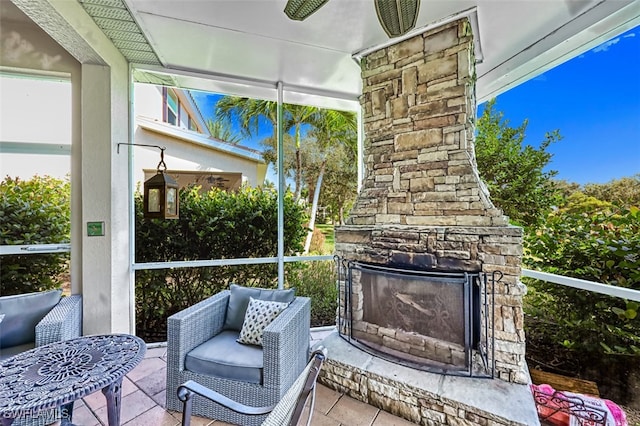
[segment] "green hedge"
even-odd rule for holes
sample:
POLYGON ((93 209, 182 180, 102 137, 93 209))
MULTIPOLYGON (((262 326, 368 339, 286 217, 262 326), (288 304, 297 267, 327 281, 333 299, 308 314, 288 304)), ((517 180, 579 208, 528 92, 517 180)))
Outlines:
MULTIPOLYGON (((47 176, 36 176, 29 180, 7 177, 0 183, 0 245, 26 245, 70 243, 70 179, 59 179, 47 176)), ((69 253, 54 254, 3 255, 0 262, 0 296, 41 291, 60 287, 62 283, 61 273, 68 271, 69 253)))
MULTIPOLYGON (((136 214, 136 262, 144 262, 271 257, 277 256, 277 192, 245 187, 235 194, 214 190, 200 195, 196 189, 183 190, 180 194, 180 220, 147 220, 142 217, 142 194, 135 194, 136 214)), ((166 317, 228 287, 230 282, 267 288, 277 288, 277 264, 251 265, 168 269, 135 271, 137 333, 148 340, 166 340, 166 317)), ((0 185, 0 245, 68 243, 70 239, 70 181, 38 176, 26 181, 7 177, 0 185)), ((5 295, 38 291, 60 287, 60 274, 68 270, 69 254, 58 254, 18 255, 3 256, 0 263, 1 279, 0 294, 5 295)), ((285 286, 296 287, 298 295, 312 297, 312 325, 326 325, 335 323, 336 296, 334 262, 286 263, 285 286)), ((285 255, 294 255, 302 250, 307 229, 303 226, 308 220, 302 207, 294 202, 290 193, 284 198, 285 216, 284 242, 285 255)))
MULTIPOLYGON (((640 210, 635 207, 600 212, 559 211, 549 216, 545 224, 535 231, 525 236, 525 263, 528 268, 632 289, 640 290, 640 210)), ((529 281, 530 290, 525 299, 528 331, 531 337, 553 342, 579 354, 627 354, 640 355, 640 320, 638 303, 582 290, 539 281, 529 281)))
MULTIPOLYGON (((277 192, 265 189, 244 187, 237 192, 225 192, 217 189, 201 194, 195 189, 180 191, 180 218, 176 220, 145 219, 142 215, 142 194, 136 194, 136 262, 155 262, 214 259, 273 257, 277 256, 277 192)), ((273 264, 249 265, 136 271, 136 312, 137 334, 150 341, 165 339, 167 317, 224 289, 231 283, 269 288, 277 287, 277 265, 273 264)), ((284 197, 284 255, 293 255, 302 250, 306 230, 303 225, 307 220, 303 207, 295 203, 290 193, 284 197)))

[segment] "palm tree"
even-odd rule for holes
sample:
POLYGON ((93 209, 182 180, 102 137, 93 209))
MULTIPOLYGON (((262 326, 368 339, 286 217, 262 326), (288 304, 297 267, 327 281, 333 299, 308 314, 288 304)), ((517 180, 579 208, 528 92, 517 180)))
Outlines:
MULTIPOLYGON (((315 184, 308 182, 309 189, 313 196, 311 215, 309 226, 310 230, 305 245, 305 253, 308 252, 315 223, 319 196, 329 151, 333 147, 342 143, 355 157, 356 147, 357 123, 355 114, 351 112, 319 109, 315 107, 290 104, 283 104, 284 132, 294 131, 293 135, 295 150, 295 165, 287 164, 286 170, 278 171, 280 173, 285 173, 293 168, 295 184, 295 201, 301 198, 303 176, 302 131, 305 124, 311 126, 310 134, 315 138, 319 155, 314 162, 317 175, 315 184)), ((220 120, 237 120, 243 132, 248 136, 258 135, 261 116, 271 123, 273 130, 271 138, 267 138, 261 143, 266 147, 265 154, 266 161, 275 163, 275 148, 277 137, 277 103, 272 101, 226 96, 219 100, 216 106, 216 117, 220 120)))
POLYGON ((282 105, 283 106, 287 114, 285 122, 285 131, 287 132, 293 128, 294 129, 295 151, 295 189, 294 200, 299 201, 301 195, 302 185, 302 170, 301 145, 301 128, 303 124, 309 124, 320 119, 316 116, 320 113, 320 109, 315 107, 289 104, 282 105))
MULTIPOLYGON (((272 136, 272 141, 276 141, 277 123, 277 102, 229 96, 224 96, 216 103, 216 117, 220 120, 230 121, 234 119, 238 121, 243 132, 248 136, 258 135, 260 118, 262 117, 271 123, 273 129, 272 136)), ((302 187, 302 164, 300 151, 301 131, 303 125, 312 121, 314 116, 320 110, 315 107, 287 104, 283 104, 284 131, 288 132, 294 128, 295 152, 295 171, 294 176, 295 184, 294 195, 296 202, 300 199, 302 187)), ((267 141, 267 146, 273 145, 267 141)))
POLYGON ((218 121, 224 121, 231 122, 236 119, 243 133, 248 136, 256 136, 259 131, 260 118, 262 117, 271 123, 273 130, 273 137, 276 137, 277 115, 277 103, 273 101, 245 98, 230 96, 224 96, 217 101, 216 108, 216 117, 218 121))
POLYGON ((232 144, 237 144, 242 141, 242 137, 234 132, 233 131, 229 122, 225 120, 216 120, 208 119, 206 123, 208 129, 212 137, 225 142, 232 144))
POLYGON ((310 230, 307 236, 304 247, 304 253, 308 253, 315 225, 319 196, 326 167, 329 152, 338 145, 342 145, 350 151, 354 158, 357 150, 357 122, 355 113, 343 111, 329 110, 317 110, 310 123, 313 127, 310 134, 315 137, 318 154, 317 175, 315 186, 309 189, 313 194, 313 200, 309 224, 308 226, 310 230))
POLYGON ((277 138, 273 137, 264 138, 260 143, 262 150, 262 155, 265 162, 274 166, 276 173, 283 173, 287 180, 290 176, 292 171, 296 171, 295 156, 295 145, 293 137, 288 134, 284 134, 283 143, 284 159, 283 170, 278 170, 277 159, 277 138))

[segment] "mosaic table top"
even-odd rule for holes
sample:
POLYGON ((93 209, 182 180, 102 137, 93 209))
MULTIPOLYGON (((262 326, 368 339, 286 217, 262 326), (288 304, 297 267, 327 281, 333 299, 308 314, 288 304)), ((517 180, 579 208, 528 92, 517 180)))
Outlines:
POLYGON ((74 401, 120 380, 142 360, 146 351, 146 346, 143 340, 134 336, 122 334, 95 335, 57 342, 27 351, 0 362, 0 416, 13 418, 29 413, 56 407, 74 401))

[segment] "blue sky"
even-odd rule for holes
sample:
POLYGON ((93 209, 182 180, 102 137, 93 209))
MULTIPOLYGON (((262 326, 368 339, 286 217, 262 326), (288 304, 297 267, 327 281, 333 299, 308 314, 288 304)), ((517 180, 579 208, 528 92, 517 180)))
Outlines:
MULTIPOLYGON (((502 112, 513 128, 519 126, 525 119, 529 120, 525 140, 526 145, 538 146, 546 133, 558 129, 563 138, 548 149, 553 155, 549 168, 558 172, 556 178, 578 183, 604 183, 611 180, 640 173, 640 27, 636 27, 595 48, 536 77, 498 96, 495 109, 502 112)), ((219 96, 193 93, 205 117, 212 116, 214 104, 219 96)), ((271 126, 265 125, 260 127, 262 135, 242 144, 259 149, 258 141, 263 137, 271 135, 271 126)), ((482 113, 483 105, 479 105, 478 115, 482 113)))
MULTIPOLYGON (((529 121, 524 142, 535 147, 543 140, 546 132, 558 129, 564 138, 550 147, 548 151, 554 154, 549 168, 558 171, 556 178, 578 183, 603 183, 615 179, 640 173, 640 26, 628 31, 577 57, 554 68, 537 77, 498 96, 495 109, 503 112, 512 127, 518 127, 527 117, 529 121)), ((482 104, 477 114, 482 114, 482 104)))

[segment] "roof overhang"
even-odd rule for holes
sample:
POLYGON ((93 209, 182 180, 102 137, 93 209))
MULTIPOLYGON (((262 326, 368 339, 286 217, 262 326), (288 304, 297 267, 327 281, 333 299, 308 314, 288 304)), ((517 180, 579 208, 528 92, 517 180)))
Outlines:
POLYGON ((261 152, 241 145, 236 145, 221 141, 197 132, 185 129, 149 118, 138 116, 135 123, 142 129, 200 146, 204 148, 213 150, 257 163, 264 163, 261 152))

